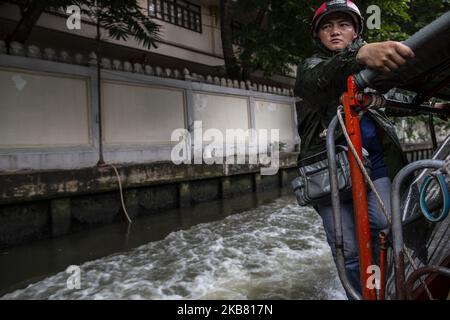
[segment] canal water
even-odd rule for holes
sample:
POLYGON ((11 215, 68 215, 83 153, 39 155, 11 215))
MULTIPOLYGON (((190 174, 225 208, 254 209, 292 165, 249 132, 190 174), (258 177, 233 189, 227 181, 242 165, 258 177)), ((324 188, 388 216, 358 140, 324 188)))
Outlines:
POLYGON ((339 281, 319 216, 312 209, 299 207, 290 192, 276 191, 271 193, 250 194, 236 198, 200 204, 190 208, 171 210, 136 219, 130 227, 124 222, 72 234, 61 238, 37 242, 33 244, 0 251, 0 299, 333 299, 345 299, 344 291, 339 281), (65 270, 71 265, 78 265, 80 269, 80 289, 67 287, 68 279, 73 275, 65 270))

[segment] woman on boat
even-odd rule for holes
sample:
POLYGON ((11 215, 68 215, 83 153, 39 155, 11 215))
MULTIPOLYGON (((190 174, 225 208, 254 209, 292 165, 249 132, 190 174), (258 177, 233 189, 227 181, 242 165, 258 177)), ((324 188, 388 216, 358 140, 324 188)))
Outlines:
MULTIPOLYGON (((369 67, 386 73, 397 69, 415 54, 410 48, 398 42, 391 41, 368 44, 362 40, 363 19, 357 6, 350 0, 334 0, 323 3, 315 13, 312 23, 312 36, 316 44, 316 54, 303 62, 299 69, 295 92, 302 100, 298 105, 298 129, 301 140, 300 160, 325 150, 325 130, 336 113, 340 97, 346 89, 347 77, 369 67)), ((372 167, 371 178, 386 207, 390 208, 390 194, 391 180, 400 169, 407 163, 392 123, 381 112, 369 109, 361 118, 361 133, 363 148, 367 150, 372 167)), ((344 242, 344 252, 347 275, 352 285, 361 293, 359 264, 352 199, 341 201, 341 208, 344 242)), ((387 227, 387 221, 377 203, 373 192, 369 192, 367 197, 373 250, 375 263, 379 257, 378 238, 379 232, 387 227)), ((332 207, 328 204, 314 206, 322 218, 328 242, 335 258, 335 240, 332 207)))

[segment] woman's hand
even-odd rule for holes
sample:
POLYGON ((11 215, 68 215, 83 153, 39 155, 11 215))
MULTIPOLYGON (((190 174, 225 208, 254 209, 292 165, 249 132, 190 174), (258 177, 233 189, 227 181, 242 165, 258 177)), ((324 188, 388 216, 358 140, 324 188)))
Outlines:
POLYGON ((368 68, 378 70, 384 72, 390 72, 396 70, 405 63, 407 59, 414 57, 414 52, 407 46, 399 42, 391 41, 385 41, 387 42, 382 42, 367 44, 360 48, 356 57, 358 63, 366 65, 368 68))

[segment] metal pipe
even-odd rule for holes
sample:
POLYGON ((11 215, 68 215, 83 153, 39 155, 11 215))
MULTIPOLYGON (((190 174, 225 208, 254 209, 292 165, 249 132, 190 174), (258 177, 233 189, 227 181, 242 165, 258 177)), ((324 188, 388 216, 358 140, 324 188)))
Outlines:
POLYGON ((101 103, 102 105, 101 95, 102 97, 101 90, 101 42, 100 23, 98 15, 96 18, 96 25, 97 39, 96 37, 97 45, 96 51, 97 57, 97 84, 98 106, 98 127, 99 133, 98 131, 99 147, 99 159, 97 163, 98 166, 101 166, 105 164, 103 154, 103 139, 102 116, 102 108, 101 103))
POLYGON ((380 232, 379 236, 380 244, 380 256, 379 260, 380 274, 380 286, 378 300, 384 300, 385 298, 386 272, 387 250, 388 249, 387 244, 387 236, 384 232, 380 232))
POLYGON ((416 270, 410 275, 406 283, 406 290, 407 298, 408 300, 412 300, 412 295, 413 287, 416 281, 422 276, 426 274, 435 273, 436 273, 450 277, 450 269, 448 268, 443 267, 439 266, 427 266, 416 270))
POLYGON ((396 298, 400 300, 405 300, 405 284, 404 261, 404 250, 401 208, 401 193, 400 195, 401 186, 407 177, 415 171, 421 169, 432 168, 437 169, 443 167, 445 161, 439 160, 421 160, 412 163, 403 168, 396 176, 392 184, 391 203, 392 225, 392 235, 395 270, 396 286, 396 298))
MULTIPOLYGON (((403 43, 409 47, 414 51, 422 46, 432 37, 437 33, 442 33, 450 30, 450 11, 449 11, 440 17, 417 32, 412 36, 403 42, 403 43)), ((370 86, 372 82, 381 72, 370 69, 365 69, 355 76, 355 80, 357 85, 360 90, 362 90, 370 86)))
POLYGON ((326 140, 328 161, 328 165, 330 181, 332 206, 334 222, 335 232, 336 263, 339 277, 343 286, 348 294, 356 300, 362 300, 362 296, 352 285, 348 279, 346 272, 343 242, 342 224, 342 220, 340 208, 340 201, 337 177, 336 155, 335 146, 335 132, 338 122, 337 116, 335 116, 330 123, 327 130, 327 136, 326 140))
POLYGON ((390 99, 385 99, 385 102, 383 106, 384 108, 402 111, 409 112, 413 115, 422 115, 420 114, 429 115, 433 115, 446 117, 450 117, 450 112, 447 108, 440 109, 423 105, 408 103, 397 101, 390 99))
POLYGON ((435 129, 433 118, 432 114, 431 116, 430 114, 428 120, 428 125, 430 130, 431 140, 432 138, 433 151, 436 151, 438 147, 437 142, 436 134, 435 129))

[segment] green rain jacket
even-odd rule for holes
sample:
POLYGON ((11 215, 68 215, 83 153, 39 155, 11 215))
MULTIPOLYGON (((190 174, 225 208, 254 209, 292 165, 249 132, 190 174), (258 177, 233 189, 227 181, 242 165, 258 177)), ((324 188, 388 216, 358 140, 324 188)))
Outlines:
MULTIPOLYGON (((358 38, 345 49, 337 52, 331 52, 322 45, 317 45, 317 53, 310 58, 305 60, 298 70, 295 88, 295 94, 303 100, 296 103, 298 122, 298 130, 301 141, 301 147, 299 159, 309 156, 326 149, 326 140, 322 134, 336 114, 340 97, 346 90, 347 77, 364 69, 366 67, 356 62, 356 56, 359 50, 365 43, 362 39, 358 38)), ((378 110, 369 109, 368 113, 376 123, 378 136, 382 144, 384 152, 384 160, 389 172, 389 176, 392 180, 398 171, 407 164, 407 160, 403 152, 395 130, 394 126, 384 113, 378 110)))

